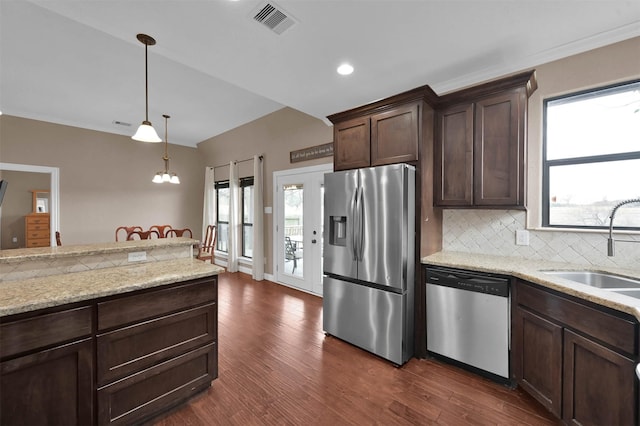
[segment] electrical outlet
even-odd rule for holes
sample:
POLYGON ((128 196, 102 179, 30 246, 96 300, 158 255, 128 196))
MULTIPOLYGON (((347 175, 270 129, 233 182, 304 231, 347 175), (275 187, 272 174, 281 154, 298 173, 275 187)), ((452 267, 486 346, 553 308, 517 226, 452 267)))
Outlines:
POLYGON ((529 245, 529 231, 525 230, 516 230, 516 245, 527 246, 529 245))
POLYGON ((18 238, 14 236, 12 239, 13 244, 14 243, 17 243, 18 242, 18 238))
POLYGON ((146 254, 145 250, 140 252, 134 252, 128 253, 128 261, 131 262, 136 262, 145 261, 146 259, 146 254))

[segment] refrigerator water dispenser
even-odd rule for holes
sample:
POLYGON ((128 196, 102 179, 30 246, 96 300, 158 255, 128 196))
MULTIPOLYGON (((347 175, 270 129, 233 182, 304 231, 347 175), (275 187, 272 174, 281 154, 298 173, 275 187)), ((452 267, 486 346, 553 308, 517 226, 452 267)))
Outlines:
POLYGON ((330 245, 339 246, 346 246, 346 236, 347 220, 346 216, 330 216, 329 243, 330 245))

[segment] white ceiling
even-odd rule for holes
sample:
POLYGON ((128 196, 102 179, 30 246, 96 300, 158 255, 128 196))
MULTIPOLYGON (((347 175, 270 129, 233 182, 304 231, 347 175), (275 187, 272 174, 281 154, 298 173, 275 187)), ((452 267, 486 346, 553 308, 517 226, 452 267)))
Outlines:
POLYGON ((280 36, 252 19, 257 8, 267 2, 256 0, 171 0, 155 1, 133 0, 18 1, 0 0, 0 111, 7 114, 131 136, 144 117, 144 46, 136 38, 136 33, 146 33, 157 39, 157 45, 149 47, 149 117, 162 138, 164 134, 162 114, 169 114, 169 142, 190 146, 287 106, 324 120, 328 115, 427 84, 440 94, 556 59, 640 35, 640 1, 600 0, 279 0, 273 2, 297 21, 280 36), (356 66, 352 76, 339 76, 334 70, 344 60, 356 66), (113 124, 114 120, 131 123, 131 128, 113 124))

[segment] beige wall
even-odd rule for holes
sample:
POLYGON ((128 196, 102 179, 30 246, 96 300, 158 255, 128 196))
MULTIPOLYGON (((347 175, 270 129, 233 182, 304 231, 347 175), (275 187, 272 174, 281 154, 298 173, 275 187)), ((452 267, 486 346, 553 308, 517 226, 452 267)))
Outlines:
POLYGON ((170 170, 179 174, 181 185, 155 184, 150 181, 156 172, 163 169, 164 145, 137 142, 128 137, 10 116, 2 115, 0 119, 0 156, 2 162, 55 167, 60 169, 60 229, 64 244, 77 244, 113 241, 115 228, 122 225, 139 225, 146 228, 154 224, 170 224, 175 227, 189 227, 195 231, 201 229, 204 167, 196 149, 169 144, 170 170))
MULTIPOLYGON (((198 149, 207 165, 212 166, 224 165, 233 160, 238 161, 248 159, 255 155, 264 155, 264 200, 265 206, 273 206, 273 172, 333 162, 332 157, 290 164, 289 159, 290 151, 327 143, 333 141, 333 128, 327 125, 322 121, 290 108, 284 108, 262 118, 200 143, 198 149)), ((267 261, 264 273, 273 274, 272 231, 273 223, 271 214, 265 214, 264 218, 265 234, 265 254, 267 261)), ((228 176, 228 167, 215 168, 216 176, 228 176)))
POLYGON ((569 57, 535 67, 537 76, 538 88, 531 97, 529 101, 528 130, 528 216, 527 221, 528 227, 535 228, 541 226, 542 160, 543 116, 543 103, 545 99, 583 90, 640 78, 640 36, 622 42, 569 57))
POLYGON ((0 226, 1 237, 0 244, 0 249, 25 248, 25 215, 29 214, 33 212, 33 199, 31 190, 49 190, 50 184, 50 175, 47 173, 37 173, 17 171, 0 171, 0 178, 8 182, 8 187, 1 205, 0 226), (18 241, 13 242, 14 236, 18 241))

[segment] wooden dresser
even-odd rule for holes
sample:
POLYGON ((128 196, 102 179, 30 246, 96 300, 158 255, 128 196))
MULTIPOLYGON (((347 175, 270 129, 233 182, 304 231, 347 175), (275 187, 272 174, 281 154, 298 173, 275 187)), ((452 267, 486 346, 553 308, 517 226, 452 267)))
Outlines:
POLYGON ((25 248, 42 247, 46 247, 50 246, 50 215, 47 213, 33 213, 25 216, 25 248))

